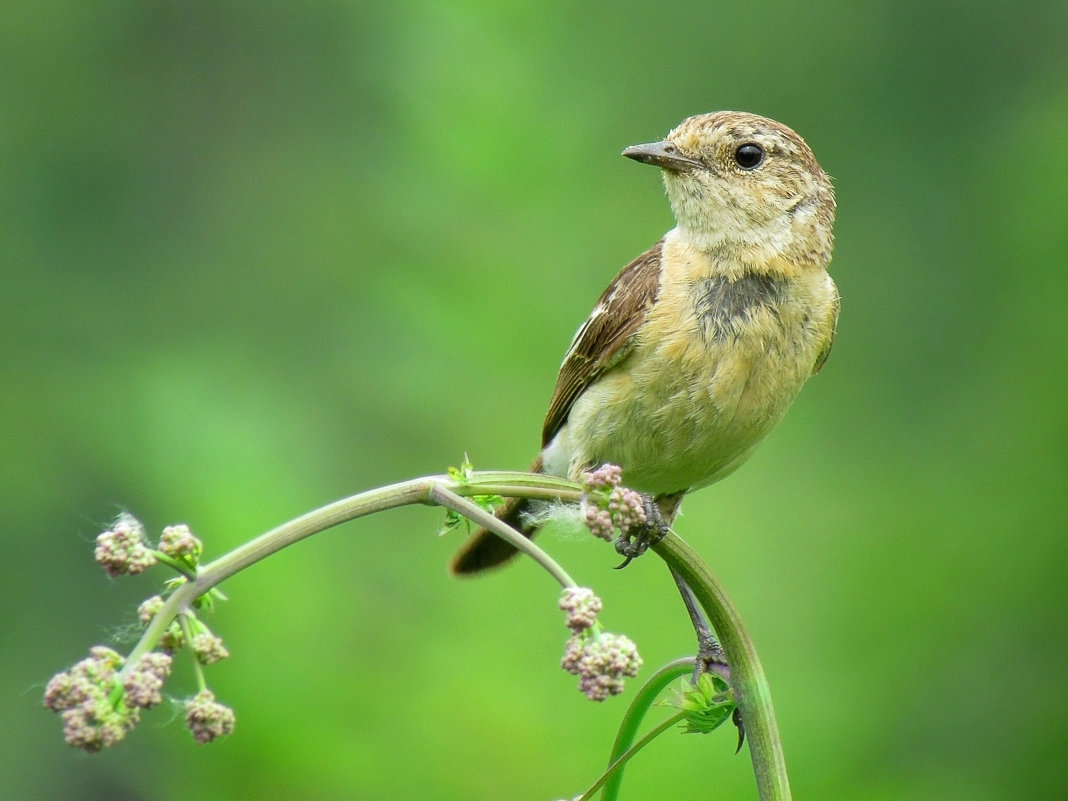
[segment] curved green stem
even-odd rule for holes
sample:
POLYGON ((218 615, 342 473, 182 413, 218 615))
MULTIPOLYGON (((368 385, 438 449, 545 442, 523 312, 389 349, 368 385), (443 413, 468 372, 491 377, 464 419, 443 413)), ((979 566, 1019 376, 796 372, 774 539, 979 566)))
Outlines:
POLYGON ((177 587, 144 631, 141 638, 129 655, 119 677, 120 681, 144 654, 152 650, 175 617, 190 606, 194 601, 231 576, 294 543, 344 522, 391 508, 418 503, 448 506, 498 534, 542 564, 564 586, 576 585, 570 576, 536 544, 501 522, 477 505, 466 500, 464 496, 487 494, 504 494, 523 497, 577 501, 582 497, 582 487, 576 483, 557 478, 525 473, 494 472, 490 473, 474 472, 461 481, 444 476, 423 477, 362 492, 311 511, 255 538, 197 570, 196 574, 177 587))
MULTIPOLYGON (((444 476, 425 477, 367 491, 319 508, 265 533, 204 566, 178 586, 164 603, 129 656, 118 680, 139 661, 140 657, 154 648, 170 623, 197 599, 234 574, 296 542, 344 522, 387 509, 416 503, 447 506, 488 528, 540 562, 564 586, 574 586, 574 580, 536 545, 504 524, 464 496, 495 494, 575 502, 582 498, 583 488, 574 482, 526 473, 472 473, 459 480, 444 476)), ((653 548, 690 585, 720 639, 730 667, 732 687, 748 736, 760 801, 787 801, 791 798, 785 764, 767 682, 751 640, 726 592, 693 550, 672 533, 653 548)), ((634 736, 634 731, 620 732, 611 766, 584 798, 619 774, 619 768, 645 744, 682 717, 674 715, 620 755, 618 750, 634 736)), ((638 720, 637 699, 631 710, 638 720)), ((641 704, 652 703, 642 696, 641 704)))
POLYGON ((661 667, 642 686, 631 703, 621 722, 609 759, 609 765, 602 795, 602 801, 615 801, 618 795, 623 773, 623 764, 618 760, 632 743, 643 719, 660 693, 674 680, 693 671, 695 660, 692 656, 675 660, 661 667))
MULTIPOLYGON (((520 534, 486 510, 462 497, 452 490, 440 484, 435 484, 430 491, 430 497, 432 501, 460 513, 474 522, 502 537, 519 550, 529 555, 544 568, 564 587, 576 587, 576 583, 562 567, 530 539, 520 534)), ((514 492, 514 487, 508 487, 510 492, 514 492)))
POLYGON ((580 797, 579 801, 590 801, 597 790, 606 784, 612 776, 619 774, 626 762, 663 732, 685 719, 685 712, 678 712, 653 728, 636 743, 619 756, 598 779, 585 794, 580 797))
POLYGON ((653 546, 653 550, 686 580, 701 604, 723 648, 730 671, 730 682, 741 716, 749 746, 759 797, 763 801, 790 801, 791 795, 782 747, 767 681, 753 642, 738 613, 723 587, 696 553, 673 532, 653 546))

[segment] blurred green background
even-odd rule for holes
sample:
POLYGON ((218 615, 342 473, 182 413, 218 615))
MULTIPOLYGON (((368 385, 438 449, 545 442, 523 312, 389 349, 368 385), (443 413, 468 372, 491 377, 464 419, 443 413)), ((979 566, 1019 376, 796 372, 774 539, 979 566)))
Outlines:
MULTIPOLYGON (((234 656, 208 673, 215 693, 239 713, 234 737, 199 748, 168 709, 157 710, 117 749, 90 757, 63 744, 58 720, 39 706, 44 682, 100 641, 128 642, 134 607, 163 575, 111 581, 90 560, 93 536, 123 507, 158 529, 186 521, 205 539, 209 558, 315 506, 362 489, 443 469, 469 454, 477 468, 525 468, 534 452, 556 369, 573 332, 609 279, 672 224, 656 172, 618 157, 623 146, 660 137, 686 115, 729 107, 771 115, 800 131, 836 182, 839 205, 834 273, 844 298, 838 339, 829 365, 744 470, 689 500, 678 531, 707 555, 746 617, 768 670, 798 799, 1060 799, 1068 782, 1066 664, 1068 236, 1068 4, 1043 2, 577 4, 558 2, 75 2, 5 3, 0 41, 0 428, 3 539, 0 797, 15 799, 550 799, 579 794, 601 769, 626 700, 588 704, 557 666, 564 638, 553 584, 527 563, 482 581, 452 581, 443 567, 460 539, 435 537, 441 514, 420 507, 350 524, 295 547, 223 585, 231 599, 210 620, 234 656)), ((617 574, 610 550, 585 542, 548 542, 575 576, 605 597, 604 622, 638 641, 649 669, 692 649, 685 618, 661 563, 650 557, 617 574)), ((748 755, 733 756, 733 734, 664 737, 628 768, 624 798, 755 798, 748 755)), ((184 668, 169 687, 177 696, 193 688, 184 668)))

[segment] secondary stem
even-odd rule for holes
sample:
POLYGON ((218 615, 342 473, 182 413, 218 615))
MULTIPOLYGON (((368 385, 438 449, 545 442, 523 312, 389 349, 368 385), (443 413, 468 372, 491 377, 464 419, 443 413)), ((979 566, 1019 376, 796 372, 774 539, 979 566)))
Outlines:
POLYGON ((693 656, 675 660, 663 666, 650 677, 640 689, 630 705, 619 728, 609 759, 609 773, 603 784, 602 801, 614 801, 618 797, 623 775, 622 765, 612 771, 612 768, 633 743, 640 724, 662 690, 677 678, 693 671, 695 663, 693 656))
POLYGON ((686 713, 678 712, 662 722, 652 729, 637 742, 616 758, 609 767, 584 795, 580 797, 580 801, 588 801, 593 798, 594 793, 609 781, 610 777, 617 774, 625 763, 658 736, 684 719, 686 713))

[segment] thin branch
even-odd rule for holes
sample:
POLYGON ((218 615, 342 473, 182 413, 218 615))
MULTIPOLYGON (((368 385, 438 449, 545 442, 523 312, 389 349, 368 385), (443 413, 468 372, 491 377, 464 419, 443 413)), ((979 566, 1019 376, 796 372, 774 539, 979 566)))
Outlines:
POLYGON ((618 761, 632 744, 643 719, 663 689, 678 677, 693 672, 695 664, 694 657, 685 657, 667 663, 650 676, 636 694, 622 720, 609 759, 609 765, 603 787, 602 801, 614 801, 618 796, 623 776, 623 763, 618 761))

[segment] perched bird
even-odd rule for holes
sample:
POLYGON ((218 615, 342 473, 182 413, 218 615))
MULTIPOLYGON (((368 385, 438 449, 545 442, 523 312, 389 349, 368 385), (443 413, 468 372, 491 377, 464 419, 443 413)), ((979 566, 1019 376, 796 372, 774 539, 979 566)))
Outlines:
MULTIPOLYGON (((832 254, 835 200, 831 183, 801 136, 774 120, 747 113, 725 111, 688 117, 661 141, 628 147, 621 155, 660 168, 677 226, 619 273, 578 331, 563 362, 542 431, 542 450, 531 471, 578 480, 583 472, 608 462, 621 466, 624 484, 653 497, 666 521, 672 519, 684 494, 721 479, 739 467, 783 416, 807 379, 821 369, 831 350, 839 309, 839 292, 826 270, 832 254)), ((497 536, 480 530, 454 559, 453 572, 471 574, 502 563, 517 552, 497 536)), ((536 526, 524 518, 529 502, 512 499, 496 515, 531 536, 536 526)))

